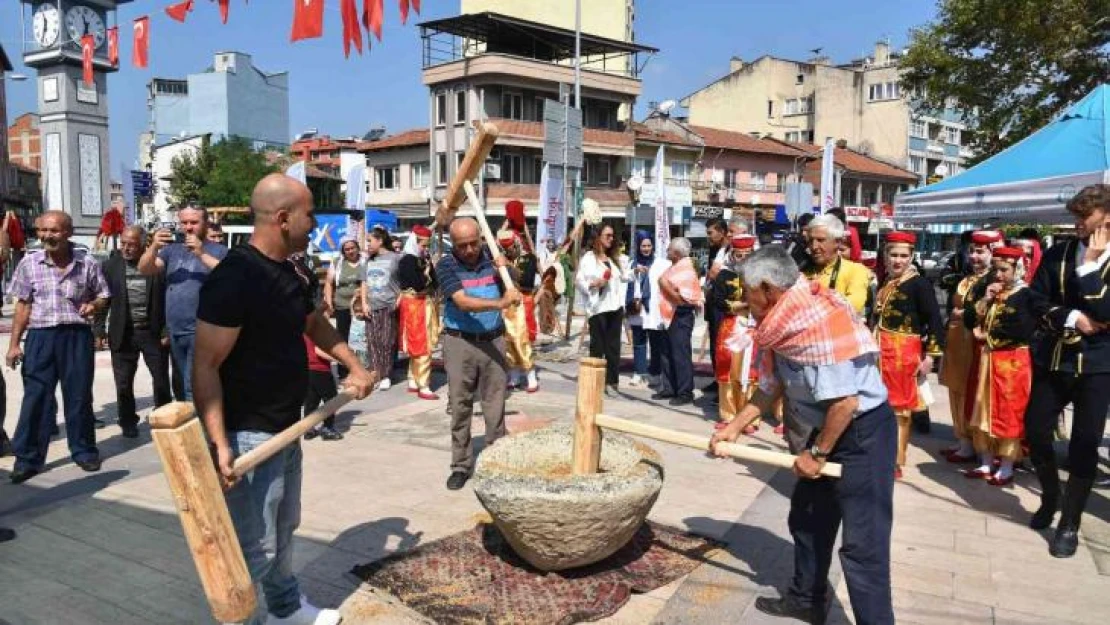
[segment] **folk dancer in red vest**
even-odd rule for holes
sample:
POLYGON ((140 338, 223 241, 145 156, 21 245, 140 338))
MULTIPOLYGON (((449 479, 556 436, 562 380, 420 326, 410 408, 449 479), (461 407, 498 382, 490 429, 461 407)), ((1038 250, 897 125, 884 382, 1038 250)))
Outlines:
MULTIPOLYGON (((739 271, 740 264, 754 251, 756 237, 749 235, 741 235, 730 238, 730 252, 714 279, 709 305, 717 308, 719 323, 715 362, 715 375, 719 388, 719 420, 716 426, 718 430, 731 422, 749 400, 755 389, 756 369, 754 358, 754 344, 750 335, 750 330, 754 323, 743 300, 743 291, 739 271)), ((753 423, 744 425, 743 433, 752 434, 758 427, 758 417, 753 423)))
POLYGON ((970 462, 976 459, 971 432, 968 425, 976 399, 978 362, 981 347, 973 335, 975 327, 974 303, 985 295, 986 289, 990 281, 992 249, 1003 245, 1002 233, 995 231, 977 231, 972 234, 969 255, 971 273, 958 282, 953 298, 953 306, 947 330, 944 356, 938 378, 941 384, 948 388, 950 408, 957 445, 942 451, 949 462, 958 463, 970 462), (972 314, 964 313, 970 305, 972 314))
POLYGON ((886 270, 886 281, 878 293, 873 325, 880 352, 880 369, 883 381, 888 390, 889 402, 898 419, 898 447, 895 476, 900 479, 905 461, 911 426, 911 414, 920 405, 918 381, 931 371, 934 357, 942 355, 936 338, 942 330, 941 317, 931 283, 917 272, 912 263, 916 235, 904 232, 893 232, 888 235, 883 253, 886 270))
POLYGON ((401 291, 399 304, 400 318, 399 338, 401 350, 409 356, 408 377, 408 392, 417 394, 421 399, 434 400, 439 397, 430 390, 431 356, 439 335, 439 314, 435 296, 437 286, 434 268, 428 257, 428 248, 432 234, 428 226, 416 225, 405 244, 402 257, 398 264, 398 284, 401 291))
POLYGON ((502 314, 505 322, 507 359, 511 369, 509 373, 509 388, 518 388, 526 382, 526 389, 529 394, 540 390, 533 360, 533 347, 538 331, 535 310, 535 294, 538 263, 536 256, 532 253, 524 250, 521 239, 513 230, 506 229, 498 232, 498 242, 509 262, 509 270, 516 285, 522 296, 522 306, 503 309, 502 314))
POLYGON ((986 479, 991 485, 1004 486, 1012 483, 1014 461, 1020 454, 1024 435, 1023 416, 1029 400, 1032 381, 1032 366, 1029 343, 1037 324, 1032 293, 1024 283, 1026 261, 1022 248, 1004 247, 994 250, 991 280, 984 297, 974 303, 978 319, 975 338, 983 343, 977 379, 977 399, 969 425, 975 448, 981 458, 981 467, 964 472, 968 477, 986 479), (992 474, 995 457, 1002 459, 998 471, 992 474))

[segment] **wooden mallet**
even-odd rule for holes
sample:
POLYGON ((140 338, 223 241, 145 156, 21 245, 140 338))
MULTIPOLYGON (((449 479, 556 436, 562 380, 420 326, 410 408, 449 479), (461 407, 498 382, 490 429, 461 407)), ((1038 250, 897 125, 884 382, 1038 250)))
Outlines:
MULTIPOLYGON (((205 593, 215 620, 226 623, 246 621, 254 612, 257 605, 256 593, 234 528, 204 430, 191 402, 175 402, 156 409, 149 418, 153 438, 205 593)), ((354 398, 344 391, 309 415, 254 449, 236 459, 233 466, 234 476, 241 477, 295 441, 354 398)))
POLYGON ((446 228, 454 218, 458 210, 467 199, 464 188, 464 183, 473 180, 478 176, 499 136, 499 131, 496 125, 489 123, 484 123, 479 126, 478 134, 470 145, 437 210, 435 221, 436 225, 442 228, 446 228))
MULTIPOLYGON (((607 415, 601 413, 606 361, 599 358, 584 358, 580 361, 572 459, 572 471, 577 475, 597 473, 599 467, 604 428, 674 444, 709 451, 709 437, 685 433, 607 415)), ((716 449, 735 459, 785 468, 793 468, 795 458, 792 454, 763 449, 741 444, 720 442, 716 449)), ((841 477, 841 468, 840 464, 828 462, 822 467, 821 474, 827 477, 841 477)))

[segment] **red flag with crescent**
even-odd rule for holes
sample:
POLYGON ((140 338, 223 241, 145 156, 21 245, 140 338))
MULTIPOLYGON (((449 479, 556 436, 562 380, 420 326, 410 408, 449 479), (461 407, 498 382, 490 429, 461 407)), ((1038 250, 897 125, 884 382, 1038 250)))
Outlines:
POLYGON ((90 85, 94 84, 93 62, 93 58, 95 47, 95 40, 92 34, 82 35, 81 42, 83 65, 83 80, 85 84, 90 85))
POLYGON ((358 8, 357 10, 356 0, 341 0, 341 13, 343 28, 343 42, 345 57, 349 57, 351 44, 353 43, 361 56, 363 49, 363 44, 361 27, 359 23, 358 8))
POLYGON ((118 66, 119 62, 119 30, 118 26, 113 26, 107 30, 108 52, 108 58, 111 65, 118 66))
POLYGON ((149 16, 144 16, 134 20, 133 25, 133 46, 132 57, 133 65, 137 68, 148 68, 149 36, 149 16))
POLYGON ((229 8, 229 4, 230 0, 218 0, 222 24, 226 24, 228 20, 229 8))
POLYGON ((407 23, 410 7, 410 0, 399 0, 399 6, 401 21, 403 25, 407 23))
POLYGON ((415 13, 419 14, 421 10, 421 0, 411 0, 411 4, 412 8, 415 13))
MULTIPOLYGON (((291 41, 298 41, 303 39, 316 38, 323 36, 324 0, 294 0, 294 17, 291 36, 291 41)), ((346 34, 346 25, 344 25, 344 37, 346 34)))
POLYGON ((165 8, 165 13, 171 18, 179 22, 185 22, 188 13, 193 10, 194 0, 185 0, 181 2, 165 8))

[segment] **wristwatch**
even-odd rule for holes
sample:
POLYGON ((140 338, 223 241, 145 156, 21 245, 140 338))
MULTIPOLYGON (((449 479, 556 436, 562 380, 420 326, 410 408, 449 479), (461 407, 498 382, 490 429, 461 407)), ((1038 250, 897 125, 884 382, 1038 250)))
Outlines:
POLYGON ((829 452, 821 450, 819 446, 815 442, 808 450, 811 456, 818 460, 823 460, 827 458, 829 454, 829 452))

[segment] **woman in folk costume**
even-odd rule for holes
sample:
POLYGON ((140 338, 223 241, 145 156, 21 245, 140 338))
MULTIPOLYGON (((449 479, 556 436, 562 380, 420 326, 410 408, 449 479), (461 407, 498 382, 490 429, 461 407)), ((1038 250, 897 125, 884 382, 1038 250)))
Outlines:
POLYGON ((439 314, 434 294, 437 286, 433 265, 428 258, 428 248, 432 234, 428 226, 416 225, 405 244, 402 257, 398 264, 398 283, 401 293, 399 306, 400 316, 400 348, 409 356, 408 377, 408 392, 417 393, 421 399, 435 400, 439 397, 429 388, 431 369, 431 356, 439 334, 439 314))
POLYGON ((884 251, 886 281, 878 293, 873 324, 880 349, 880 370, 889 395, 889 402, 898 419, 898 445, 896 477, 901 477, 910 434, 912 413, 920 404, 919 379, 932 371, 933 357, 942 355, 936 338, 943 329, 939 309, 931 283, 917 272, 912 263, 913 250, 916 243, 916 235, 904 232, 893 232, 888 235, 884 251))
MULTIPOLYGON (((756 369, 753 365, 754 345, 749 334, 753 325, 747 306, 743 300, 743 290, 739 271, 741 263, 754 251, 756 237, 749 235, 741 235, 730 238, 730 253, 714 279, 711 300, 708 304, 716 307, 720 315, 719 338, 716 346, 715 375, 719 388, 719 420, 715 428, 722 428, 732 421, 747 402, 755 388, 756 369)), ((744 426, 743 433, 750 434, 758 430, 758 420, 744 426)))
POLYGON ((537 335, 534 295, 538 264, 535 255, 524 250, 519 236, 512 230, 500 230, 497 236, 498 243, 510 263, 510 273, 518 289, 522 295, 522 306, 503 310, 502 314, 505 322, 507 360, 511 369, 509 375, 509 388, 518 388, 526 380, 526 391, 532 394, 540 389, 533 362, 533 344, 537 335))
POLYGON ((1012 483, 1014 461, 1019 457, 1024 436, 1024 413, 1029 400, 1032 383, 1032 366, 1029 341, 1037 325, 1033 295, 1024 283, 1026 261, 1022 248, 1004 247, 994 251, 992 262, 992 283, 988 286, 984 297, 975 303, 979 321, 974 336, 984 343, 977 374, 978 397, 970 424, 975 450, 980 454, 981 466, 965 472, 966 477, 986 479, 991 485, 1004 486, 1012 483), (1002 459, 996 473, 992 474, 995 457, 1002 459))
POLYGON ((977 370, 980 346, 973 334, 975 324, 967 325, 966 321, 975 317, 974 313, 965 317, 966 308, 974 305, 978 297, 982 297, 990 280, 992 249, 1002 243, 1002 234, 996 231, 977 231, 971 234, 969 250, 969 267, 971 273, 963 278, 956 286, 952 300, 953 307, 946 333, 945 350, 938 382, 947 387, 954 432, 957 439, 956 445, 943 451, 947 460, 956 464, 976 460, 971 430, 968 425, 977 394, 977 370))

